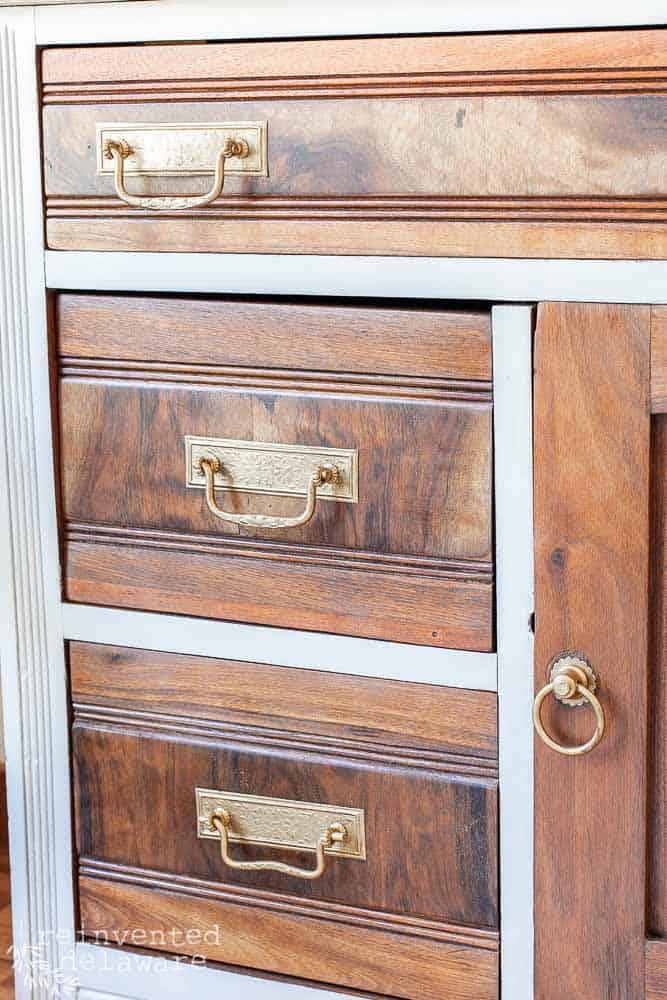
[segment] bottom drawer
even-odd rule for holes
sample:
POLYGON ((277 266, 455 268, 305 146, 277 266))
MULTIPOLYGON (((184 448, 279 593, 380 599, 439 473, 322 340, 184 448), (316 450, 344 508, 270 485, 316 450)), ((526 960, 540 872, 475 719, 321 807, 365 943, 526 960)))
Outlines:
POLYGON ((497 789, 495 695, 284 668, 75 643, 69 647, 74 707, 73 748, 81 930, 86 934, 105 937, 112 943, 169 952, 411 1000, 491 1000, 498 995, 497 789))

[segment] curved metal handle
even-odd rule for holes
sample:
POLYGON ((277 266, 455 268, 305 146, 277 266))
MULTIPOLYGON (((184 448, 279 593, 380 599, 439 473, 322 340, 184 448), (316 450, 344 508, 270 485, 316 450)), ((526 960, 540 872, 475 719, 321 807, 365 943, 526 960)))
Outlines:
POLYGON ((227 523, 266 530, 276 530, 303 526, 313 518, 316 508, 318 487, 326 483, 339 483, 341 478, 340 471, 336 465, 321 465, 312 476, 308 486, 306 506, 302 514, 294 517, 282 517, 261 515, 237 514, 222 510, 218 505, 215 498, 215 474, 223 470, 217 456, 202 457, 199 464, 206 480, 206 500, 209 510, 219 519, 227 523))
POLYGON ((220 837, 221 857, 224 864, 233 869, 244 871, 270 871, 308 880, 317 880, 324 874, 326 865, 325 851, 336 843, 344 842, 347 837, 347 831, 343 825, 337 822, 329 825, 318 840, 316 848, 316 865, 314 869, 303 869, 280 862, 263 861, 247 862, 238 861, 232 858, 229 852, 229 830, 232 824, 231 814, 226 810, 218 809, 211 816, 211 827, 219 832, 220 837))
POLYGON ((537 694, 534 705, 533 716, 535 728, 542 741, 553 750, 566 756, 579 756, 589 753, 599 744, 604 735, 606 722, 603 706, 594 693, 597 685, 597 678, 587 661, 574 656, 563 656, 556 661, 552 668, 550 682, 537 694), (596 727, 592 736, 586 743, 572 747, 559 744, 546 731, 541 716, 544 701, 552 693, 561 702, 572 707, 588 703, 593 709, 596 719, 596 727))
POLYGON ((233 156, 244 160, 249 154, 249 146, 245 140, 229 138, 220 152, 216 163, 214 183, 209 192, 201 196, 185 197, 150 197, 133 195, 127 191, 125 184, 125 161, 132 153, 132 149, 124 139, 107 141, 104 146, 104 158, 114 160, 114 182, 117 196, 129 205, 151 211, 175 211, 195 209, 208 205, 217 199, 222 192, 225 181, 225 161, 233 156))

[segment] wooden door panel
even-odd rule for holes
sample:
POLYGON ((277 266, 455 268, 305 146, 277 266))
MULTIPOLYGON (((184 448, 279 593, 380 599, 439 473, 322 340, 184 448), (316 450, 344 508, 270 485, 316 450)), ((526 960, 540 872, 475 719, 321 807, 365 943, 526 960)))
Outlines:
MULTIPOLYGON (((602 743, 586 757, 564 757, 537 741, 535 756, 536 818, 536 996, 541 1000, 644 1000, 646 840, 646 758, 650 431, 650 308, 624 306, 547 304, 540 308, 535 347, 536 555, 536 687, 546 684, 550 663, 563 650, 585 654, 600 678, 599 694, 607 716, 607 733, 602 743)), ((566 708, 551 701, 543 713, 547 726, 562 743, 585 742, 595 728, 591 711, 566 708)))

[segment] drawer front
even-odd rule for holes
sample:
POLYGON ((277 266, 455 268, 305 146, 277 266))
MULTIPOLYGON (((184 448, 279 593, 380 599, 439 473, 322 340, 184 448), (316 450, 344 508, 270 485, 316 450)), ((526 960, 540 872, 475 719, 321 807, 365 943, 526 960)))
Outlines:
POLYGON ((349 360, 346 315, 361 323, 353 308, 340 308, 332 325, 320 307, 281 308, 272 320, 272 305, 62 296, 59 301, 61 505, 66 527, 66 592, 69 599, 483 650, 492 648, 492 406, 489 380, 442 377, 442 370, 457 376, 488 358, 488 315, 365 309, 362 322, 381 353, 385 325, 389 350, 393 329, 411 343, 417 369, 435 374, 362 375, 345 370, 360 361, 349 360), (273 363, 282 347, 271 343, 272 331, 282 323, 298 339, 300 323, 327 343, 330 371, 276 369, 273 363), (341 469, 341 486, 325 484, 314 494, 314 514, 305 524, 293 524, 305 511, 309 481, 315 467, 341 469), (197 463, 200 456, 222 456, 213 504, 232 516, 231 523, 208 509, 204 475, 197 463), (256 337, 254 351, 262 367, 234 364, 247 327, 256 337), (115 328, 132 331, 132 347, 105 342, 102 331, 112 313, 115 328), (160 329, 168 323, 177 342, 181 363, 160 360, 170 354, 169 345, 160 343, 160 329), (236 328, 237 308, 244 308, 244 328, 236 328), (437 337, 442 358, 430 357, 437 337), (447 357, 448 327, 452 327, 451 354, 447 357), (166 312, 153 326, 152 314, 166 312), (220 330, 234 331, 221 341, 220 330))
POLYGON ((664 120, 667 114, 664 29, 646 30, 188 45, 153 45, 45 50, 42 60, 48 245, 58 249, 201 251, 533 257, 660 258, 667 256, 664 120), (212 190, 218 154, 232 136, 248 143, 248 157, 229 156, 223 193, 199 208, 185 202, 129 204, 116 192, 113 155, 103 143, 126 138, 125 187, 133 196, 191 198, 212 190))
MULTIPOLYGON (((352 678, 343 680, 321 673, 73 643, 69 648, 74 706, 73 751, 81 923, 88 933, 106 932, 114 942, 133 925, 154 932, 167 925, 200 927, 199 952, 209 959, 407 998, 437 997, 450 994, 462 998, 496 997, 498 927, 496 708, 494 695, 352 678), (342 822, 349 839, 325 852, 320 878, 274 869, 283 865, 313 873, 318 833, 333 820, 342 822), (220 797, 229 811, 230 838, 224 860, 219 836, 205 824, 220 797), (268 870, 238 870, 230 863, 269 863, 268 870), (416 958, 434 966, 414 979, 416 958), (324 928, 339 944, 321 948, 324 928), (202 706, 201 691, 214 691, 213 704, 202 706), (349 955, 371 949, 362 962, 350 962, 349 955), (469 718, 465 736, 459 715, 469 718), (415 735, 423 721, 424 743, 415 735)), ((178 951, 168 940, 157 947, 178 951)))

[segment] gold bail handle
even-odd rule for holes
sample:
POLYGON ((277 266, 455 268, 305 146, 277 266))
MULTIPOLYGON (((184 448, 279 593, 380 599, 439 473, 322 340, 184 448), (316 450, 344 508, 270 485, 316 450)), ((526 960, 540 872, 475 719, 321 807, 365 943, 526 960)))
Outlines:
POLYGON ((218 505, 215 495, 215 475, 223 470, 218 458, 212 455, 202 457, 199 466, 206 479, 206 499, 208 508, 215 517, 227 523, 266 530, 277 530, 298 527, 308 524, 315 514, 317 502, 317 491, 320 486, 330 483, 337 484, 341 481, 341 472, 337 465, 329 464, 321 464, 311 477, 308 485, 306 504, 302 513, 294 517, 282 517, 254 514, 237 514, 224 510, 218 505))
POLYGON ((127 191, 125 180, 125 161, 133 152, 126 139, 108 140, 104 143, 103 156, 114 161, 114 184, 118 198, 131 206, 151 211, 176 211, 196 209, 209 205, 219 197, 223 190, 225 182, 225 161, 233 157, 244 159, 248 157, 250 148, 246 140, 229 137, 225 142, 218 155, 215 166, 215 176, 212 188, 205 195, 190 197, 174 197, 166 196, 154 197, 134 195, 127 191))
POLYGON ((247 871, 270 871, 308 880, 317 880, 324 874, 326 866, 326 851, 336 843, 343 843, 348 837, 347 831, 343 824, 338 822, 331 823, 319 838, 316 847, 316 864, 314 869, 304 869, 281 862, 265 861, 237 861, 229 854, 229 832, 232 826, 231 814, 225 809, 219 808, 211 816, 211 828, 217 830, 220 836, 221 856, 223 863, 234 870, 247 871))

